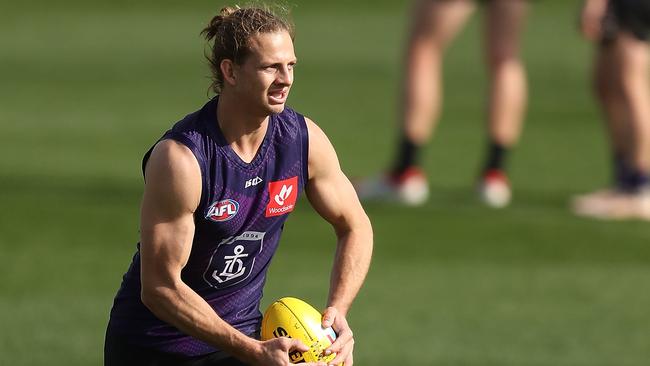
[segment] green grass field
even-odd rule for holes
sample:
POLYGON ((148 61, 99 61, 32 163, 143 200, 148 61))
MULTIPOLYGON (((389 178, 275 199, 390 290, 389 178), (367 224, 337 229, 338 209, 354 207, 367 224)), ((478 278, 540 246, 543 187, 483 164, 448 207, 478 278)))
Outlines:
MULTIPOLYGON (((609 159, 599 114, 588 89, 590 47, 574 32, 578 1, 534 1, 524 46, 532 96, 523 140, 510 161, 516 202, 502 212, 486 209, 474 200, 473 182, 484 146, 484 74, 481 61, 480 17, 475 18, 450 49, 445 70, 445 108, 438 133, 424 156, 433 191, 432 200, 424 207, 413 209, 381 204, 366 205, 375 229, 375 255, 370 274, 349 317, 356 336, 355 360, 357 365, 558 366, 643 366, 650 361, 650 225, 640 222, 603 222, 574 218, 566 209, 570 195, 606 185, 609 159)), ((136 246, 141 185, 140 157, 169 125, 206 102, 209 80, 199 31, 223 1, 174 2, 168 0, 139 2, 116 1, 2 2, 0 14, 0 325, 0 365, 101 365, 104 330, 112 299, 136 246)), ((396 102, 407 10, 402 1, 297 1, 293 12, 298 31, 296 45, 299 62, 290 104, 319 122, 337 149, 343 167, 350 177, 379 172, 391 158, 395 128, 396 102)), ((291 295, 303 298, 320 307, 324 305, 334 244, 334 233, 303 201, 287 223, 282 246, 271 269, 263 306, 278 297, 291 295)))

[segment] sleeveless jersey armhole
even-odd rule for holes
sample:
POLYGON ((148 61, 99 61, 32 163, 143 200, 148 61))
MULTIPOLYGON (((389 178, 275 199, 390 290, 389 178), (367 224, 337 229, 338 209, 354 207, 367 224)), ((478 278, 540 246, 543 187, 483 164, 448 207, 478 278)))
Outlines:
POLYGON ((305 187, 309 179, 308 163, 309 155, 309 137, 307 123, 303 115, 296 113, 298 117, 298 122, 300 134, 302 169, 303 187, 305 187))
POLYGON ((142 170, 144 179, 146 183, 145 171, 147 163, 155 146, 160 142, 167 139, 170 139, 180 143, 187 147, 192 153, 197 161, 201 171, 201 178, 202 184, 200 201, 198 207, 203 207, 205 199, 206 190, 208 185, 206 179, 208 171, 205 164, 205 160, 200 154, 199 150, 194 142, 185 136, 171 131, 168 131, 150 148, 143 158, 142 165, 142 170))

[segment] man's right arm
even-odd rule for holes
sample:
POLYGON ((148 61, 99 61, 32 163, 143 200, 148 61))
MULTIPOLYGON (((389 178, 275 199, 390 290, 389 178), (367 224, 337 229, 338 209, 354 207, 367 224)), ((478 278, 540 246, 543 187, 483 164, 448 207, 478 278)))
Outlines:
POLYGON ((164 140, 156 145, 147 164, 145 172, 146 180, 141 212, 141 263, 142 301, 158 318, 176 327, 185 333, 209 343, 248 363, 255 365, 289 365, 288 352, 294 349, 306 351, 305 346, 287 338, 265 342, 261 342, 248 337, 231 326, 218 316, 206 301, 182 281, 181 272, 186 264, 190 254, 195 228, 193 215, 199 203, 201 195, 201 173, 197 160, 189 149, 181 144, 172 140, 164 140))

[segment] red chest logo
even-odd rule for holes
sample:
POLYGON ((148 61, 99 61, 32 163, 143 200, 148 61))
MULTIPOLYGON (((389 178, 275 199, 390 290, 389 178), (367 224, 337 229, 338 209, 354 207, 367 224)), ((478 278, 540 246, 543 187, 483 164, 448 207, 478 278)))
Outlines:
POLYGON ((239 208, 239 204, 237 201, 230 199, 219 201, 214 203, 210 206, 206 215, 207 219, 217 222, 227 221, 233 218, 237 213, 239 208))
POLYGON ((269 201, 266 208, 265 216, 270 217, 282 215, 290 212, 294 209, 298 194, 298 177, 296 176, 285 180, 270 182, 269 185, 269 201))

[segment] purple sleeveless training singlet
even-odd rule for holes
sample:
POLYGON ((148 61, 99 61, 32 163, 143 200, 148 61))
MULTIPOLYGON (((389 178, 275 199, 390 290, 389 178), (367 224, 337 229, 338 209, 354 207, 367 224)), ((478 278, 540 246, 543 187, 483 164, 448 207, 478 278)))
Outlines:
MULTIPOLYGON (((172 139, 185 145, 191 150, 199 163, 202 176, 202 193, 200 203, 194 215, 195 231, 190 257, 182 273, 182 280, 210 304, 219 316, 241 332, 251 335, 259 331, 261 316, 259 305, 268 267, 278 245, 284 222, 297 203, 297 199, 307 181, 308 134, 304 117, 289 108, 279 114, 271 116, 265 137, 254 159, 249 163, 242 161, 227 143, 216 121, 216 106, 219 98, 214 98, 198 111, 187 116, 165 133, 161 139, 172 139)), ((109 330, 132 344, 149 347, 165 352, 193 356, 201 355, 216 351, 214 347, 189 336, 155 317, 142 303, 140 297, 140 257, 138 249, 115 298, 109 323, 109 330)), ((143 170, 151 151, 150 149, 143 159, 143 170)))

